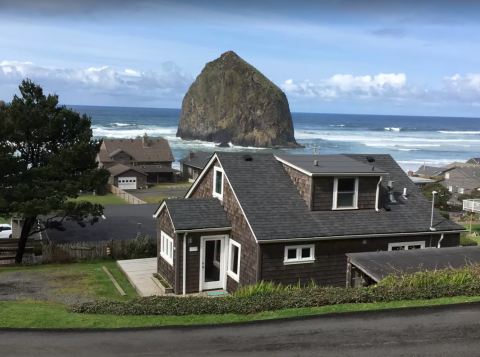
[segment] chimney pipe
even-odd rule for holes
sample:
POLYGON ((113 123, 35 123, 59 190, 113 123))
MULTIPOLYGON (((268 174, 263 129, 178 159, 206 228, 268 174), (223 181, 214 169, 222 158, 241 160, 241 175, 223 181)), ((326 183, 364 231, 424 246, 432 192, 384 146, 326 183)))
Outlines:
POLYGON ((314 166, 318 166, 318 160, 314 160, 314 166))
POLYGON ((414 175, 413 171, 409 170, 408 172, 408 176, 411 177, 415 176, 414 175))
POLYGON ((189 161, 195 158, 195 154, 194 151, 190 151, 189 156, 189 161))
POLYGON ((142 139, 142 142, 143 148, 148 148, 148 137, 147 133, 145 133, 142 139))

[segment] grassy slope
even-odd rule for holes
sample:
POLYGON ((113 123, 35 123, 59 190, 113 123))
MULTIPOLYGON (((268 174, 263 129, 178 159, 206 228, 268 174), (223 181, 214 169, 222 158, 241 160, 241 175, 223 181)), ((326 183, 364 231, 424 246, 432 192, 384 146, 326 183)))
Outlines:
POLYGON ((164 183, 156 184, 152 187, 155 188, 160 188, 177 187, 189 187, 193 184, 189 182, 182 182, 180 183, 164 183))
POLYGON ((467 302, 480 301, 480 297, 471 298, 459 297, 428 300, 403 301, 388 303, 354 304, 348 304, 328 306, 317 308, 310 308, 288 309, 272 312, 268 312, 252 315, 200 315, 178 316, 120 316, 73 314, 67 312, 63 306, 29 301, 25 302, 0 302, 0 327, 35 328, 114 328, 127 327, 181 325, 193 325, 241 322, 290 317, 357 311, 363 311, 420 306, 431 306, 467 302))
POLYGON ((78 201, 87 201, 93 203, 104 205, 120 205, 129 204, 126 201, 111 193, 104 195, 95 195, 97 196, 89 195, 80 196, 74 200, 78 201))
POLYGON ((169 197, 165 197, 161 196, 159 197, 150 197, 142 198, 143 201, 147 203, 160 203, 165 199, 169 197))
POLYGON ((0 216, 0 223, 5 223, 10 224, 11 220, 9 219, 1 218, 0 216))
MULTIPOLYGON (((472 232, 477 232, 477 234, 480 234, 480 224, 472 224, 472 232)), ((480 245, 480 236, 471 236, 473 237, 468 237, 474 240, 480 245)), ((461 225, 468 229, 470 229, 470 224, 465 222, 462 222, 461 225)))

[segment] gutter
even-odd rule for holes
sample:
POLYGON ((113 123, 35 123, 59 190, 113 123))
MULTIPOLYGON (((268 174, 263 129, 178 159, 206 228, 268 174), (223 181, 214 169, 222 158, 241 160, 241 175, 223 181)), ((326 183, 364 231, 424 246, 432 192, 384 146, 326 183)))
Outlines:
POLYGON ((442 232, 440 240, 439 239, 437 248, 441 248, 441 243, 444 238, 444 234, 442 232))
POLYGON ((182 285, 183 290, 182 291, 183 295, 186 295, 186 260, 187 238, 188 232, 184 234, 183 239, 183 274, 182 278, 183 282, 183 287, 182 285))
POLYGON ((175 230, 174 233, 187 233, 202 232, 219 231, 223 231, 227 230, 228 231, 232 230, 232 227, 222 227, 218 228, 209 228, 197 229, 179 230, 175 230))

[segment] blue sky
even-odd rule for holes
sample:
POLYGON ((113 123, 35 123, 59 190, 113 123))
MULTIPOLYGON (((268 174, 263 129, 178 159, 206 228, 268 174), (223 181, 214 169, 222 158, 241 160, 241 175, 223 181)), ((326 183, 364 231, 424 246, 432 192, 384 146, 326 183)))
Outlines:
POLYGON ((0 98, 10 101, 22 78, 29 77, 41 84, 47 91, 59 94, 62 102, 67 104, 160 107, 180 108, 183 95, 207 62, 219 57, 222 52, 232 50, 257 68, 286 92, 292 111, 374 114, 480 116, 480 16, 480 2, 469 0, 408 1, 378 0, 285 1, 281 0, 210 1, 86 0, 3 0, 0 22, 0 98))

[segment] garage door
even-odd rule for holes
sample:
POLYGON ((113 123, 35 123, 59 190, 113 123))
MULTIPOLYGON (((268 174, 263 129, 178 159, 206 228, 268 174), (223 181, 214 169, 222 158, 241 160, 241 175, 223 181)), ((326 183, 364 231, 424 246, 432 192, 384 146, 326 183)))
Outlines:
POLYGON ((136 177, 120 177, 122 178, 118 178, 118 188, 123 190, 136 189, 137 187, 136 177))

